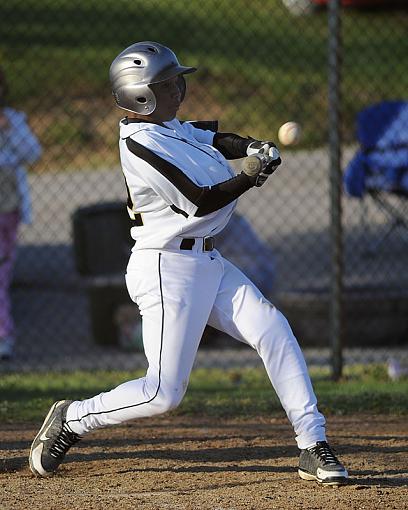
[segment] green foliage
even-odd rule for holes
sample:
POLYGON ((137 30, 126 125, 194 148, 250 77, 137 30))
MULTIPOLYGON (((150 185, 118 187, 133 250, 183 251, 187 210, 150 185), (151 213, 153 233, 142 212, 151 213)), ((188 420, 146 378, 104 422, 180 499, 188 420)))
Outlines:
MULTIPOLYGON (((144 375, 142 371, 130 372, 81 372, 70 373, 18 374, 3 375, 0 381, 0 420, 4 423, 41 421, 46 411, 55 400, 66 398, 75 399, 87 398, 112 388, 127 380, 135 379, 144 375)), ((218 369, 198 369, 193 372, 187 393, 181 405, 172 413, 205 416, 233 417, 264 416, 283 412, 280 404, 263 369, 224 370, 218 369)), ((343 379, 336 383, 330 379, 328 370, 320 369, 312 369, 312 378, 319 402, 319 406, 325 414, 377 413, 388 414, 408 414, 408 378, 390 382, 383 364, 382 365, 354 366, 346 369, 343 379)))
MULTIPOLYGON (((63 104, 77 99, 101 98, 113 109, 108 78, 109 65, 120 50, 138 40, 157 40, 173 48, 183 62, 198 66, 200 72, 189 77, 189 87, 198 97, 198 104, 183 105, 182 114, 190 118, 200 118, 208 112, 217 115, 228 130, 247 133, 260 138, 271 135, 285 121, 293 118, 304 125, 304 135, 301 148, 324 144, 327 140, 327 18, 325 10, 309 16, 293 17, 283 6, 281 0, 234 0, 190 2, 183 0, 88 0, 84 2, 80 0, 7 0, 2 6, 0 36, 2 43, 1 60, 10 78, 12 99, 17 105, 38 115, 40 111, 51 115, 56 103, 63 104), (209 106, 203 113, 202 104, 209 106)), ((345 9, 342 17, 344 49, 343 54, 343 134, 346 142, 354 141, 354 116, 363 106, 381 99, 404 97, 408 88, 408 58, 407 13, 396 11, 362 11, 345 9)), ((75 125, 68 131, 57 126, 45 145, 63 142, 95 152, 94 142, 84 137, 80 126, 75 125)), ((89 110, 102 117, 103 113, 90 103, 89 110)), ((117 138, 112 129, 112 146, 117 138)))

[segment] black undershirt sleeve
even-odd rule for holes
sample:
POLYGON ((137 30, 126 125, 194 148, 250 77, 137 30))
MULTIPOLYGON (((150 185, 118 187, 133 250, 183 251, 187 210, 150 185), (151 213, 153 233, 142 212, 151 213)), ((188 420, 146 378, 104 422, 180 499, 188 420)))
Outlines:
MULTIPOLYGON (((222 208, 232 202, 249 189, 254 186, 253 180, 244 173, 239 174, 227 180, 210 187, 201 187, 196 184, 181 170, 149 149, 128 137, 126 141, 127 148, 134 154, 148 163, 165 177, 189 200, 198 208, 195 214, 196 217, 201 217, 222 208)), ((177 212, 183 213, 183 211, 178 210, 177 212)))
POLYGON ((213 144, 214 147, 221 152, 223 156, 227 159, 236 159, 241 158, 246 156, 246 150, 249 144, 254 140, 251 138, 244 138, 238 135, 231 133, 219 133, 219 132, 214 135, 213 144))
POLYGON ((195 214, 196 217, 201 217, 220 209, 235 200, 246 191, 250 189, 254 185, 246 174, 242 172, 242 173, 226 181, 220 183, 209 188, 201 188, 204 190, 196 203, 198 208, 195 214))

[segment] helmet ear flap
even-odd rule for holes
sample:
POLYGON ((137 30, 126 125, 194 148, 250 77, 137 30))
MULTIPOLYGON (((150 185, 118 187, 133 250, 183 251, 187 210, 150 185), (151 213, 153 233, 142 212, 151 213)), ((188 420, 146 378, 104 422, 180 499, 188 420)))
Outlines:
POLYGON ((186 81, 183 75, 181 74, 177 76, 178 80, 177 84, 179 88, 181 97, 181 102, 184 100, 186 92, 186 81))

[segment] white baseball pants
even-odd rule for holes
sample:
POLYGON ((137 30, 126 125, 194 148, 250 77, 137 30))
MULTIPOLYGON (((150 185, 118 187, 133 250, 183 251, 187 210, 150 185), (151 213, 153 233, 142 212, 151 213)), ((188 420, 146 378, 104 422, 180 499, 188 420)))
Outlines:
POLYGON ((144 350, 149 364, 145 377, 123 383, 114 389, 83 401, 75 401, 68 407, 67 422, 72 430, 81 435, 98 428, 122 423, 129 420, 161 414, 176 407, 181 401, 185 393, 201 337, 207 323, 256 349, 263 361, 272 384, 294 429, 298 448, 307 448, 316 442, 325 440, 325 418, 318 412, 316 400, 302 353, 286 319, 260 292, 246 276, 217 252, 149 250, 136 250, 131 256, 126 277, 127 286, 132 300, 138 304, 142 318, 144 350))

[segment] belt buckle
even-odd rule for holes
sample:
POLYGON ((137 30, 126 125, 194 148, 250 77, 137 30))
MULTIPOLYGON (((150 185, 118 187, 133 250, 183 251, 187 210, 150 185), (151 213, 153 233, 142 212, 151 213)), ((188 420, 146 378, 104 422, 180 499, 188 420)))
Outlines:
POLYGON ((215 243, 214 242, 214 238, 212 237, 207 237, 203 239, 203 250, 206 251, 212 251, 214 248, 215 243))

